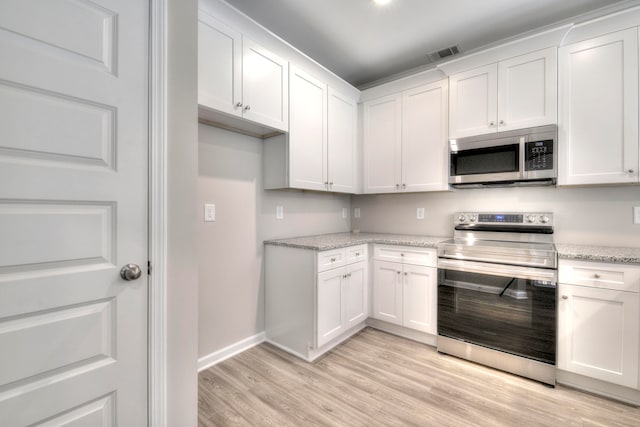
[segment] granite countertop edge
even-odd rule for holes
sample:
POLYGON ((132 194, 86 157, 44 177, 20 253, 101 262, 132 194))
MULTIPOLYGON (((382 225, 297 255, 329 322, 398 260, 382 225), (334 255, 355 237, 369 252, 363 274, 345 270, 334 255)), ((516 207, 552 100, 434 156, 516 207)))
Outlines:
MULTIPOLYGON (((373 243, 426 248, 436 248, 438 243, 451 238, 443 236, 412 235, 385 233, 355 232, 343 232, 281 239, 274 239, 263 241, 267 245, 281 246, 318 251, 323 251, 363 244, 373 243)), ((636 265, 640 265, 640 248, 593 245, 555 243, 559 259, 636 265)))
POLYGON ((599 245, 583 245, 556 243, 555 245, 557 250, 559 259, 610 263, 631 264, 640 265, 640 248, 630 247, 601 246, 599 245))
POLYGON ((264 245, 282 246, 303 249, 322 251, 342 248, 362 244, 374 243, 383 244, 430 248, 436 248, 438 243, 452 237, 417 235, 411 235, 361 232, 353 233, 346 232, 344 233, 337 233, 281 239, 264 240, 264 245))

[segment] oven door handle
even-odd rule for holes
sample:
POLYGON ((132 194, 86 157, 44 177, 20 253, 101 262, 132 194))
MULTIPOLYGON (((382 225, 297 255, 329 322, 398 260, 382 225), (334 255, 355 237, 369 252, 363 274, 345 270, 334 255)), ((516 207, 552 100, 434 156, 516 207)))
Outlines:
POLYGON ((438 258, 438 268, 441 269, 492 275, 507 277, 512 277, 533 280, 537 280, 551 282, 555 284, 557 276, 556 270, 525 267, 509 265, 468 261, 438 258))

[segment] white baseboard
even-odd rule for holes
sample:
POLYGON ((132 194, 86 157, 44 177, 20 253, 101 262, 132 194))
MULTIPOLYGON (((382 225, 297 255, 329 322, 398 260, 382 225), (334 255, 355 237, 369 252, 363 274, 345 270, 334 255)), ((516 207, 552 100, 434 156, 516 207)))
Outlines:
POLYGON ((198 359, 198 372, 199 372, 238 354, 260 344, 265 341, 265 331, 244 339, 222 349, 202 357, 198 359))

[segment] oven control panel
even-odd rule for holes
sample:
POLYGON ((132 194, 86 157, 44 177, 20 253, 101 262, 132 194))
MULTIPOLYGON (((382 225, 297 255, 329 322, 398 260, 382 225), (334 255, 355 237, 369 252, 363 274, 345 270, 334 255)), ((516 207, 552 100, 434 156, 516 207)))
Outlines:
POLYGON ((553 225, 553 214, 548 212, 533 212, 515 213, 511 212, 507 213, 483 212, 459 212, 454 215, 454 225, 467 225, 471 224, 488 225, 495 225, 499 226, 500 224, 511 225, 542 226, 548 227, 553 225))

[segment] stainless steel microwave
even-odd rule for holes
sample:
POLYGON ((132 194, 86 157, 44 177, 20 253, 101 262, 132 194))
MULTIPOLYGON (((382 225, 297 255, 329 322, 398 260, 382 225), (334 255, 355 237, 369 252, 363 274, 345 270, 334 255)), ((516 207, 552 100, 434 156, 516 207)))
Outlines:
POLYGON ((494 133, 493 134, 454 139, 449 140, 449 184, 453 187, 463 188, 470 187, 555 185, 557 175, 557 124, 538 127, 494 133))

